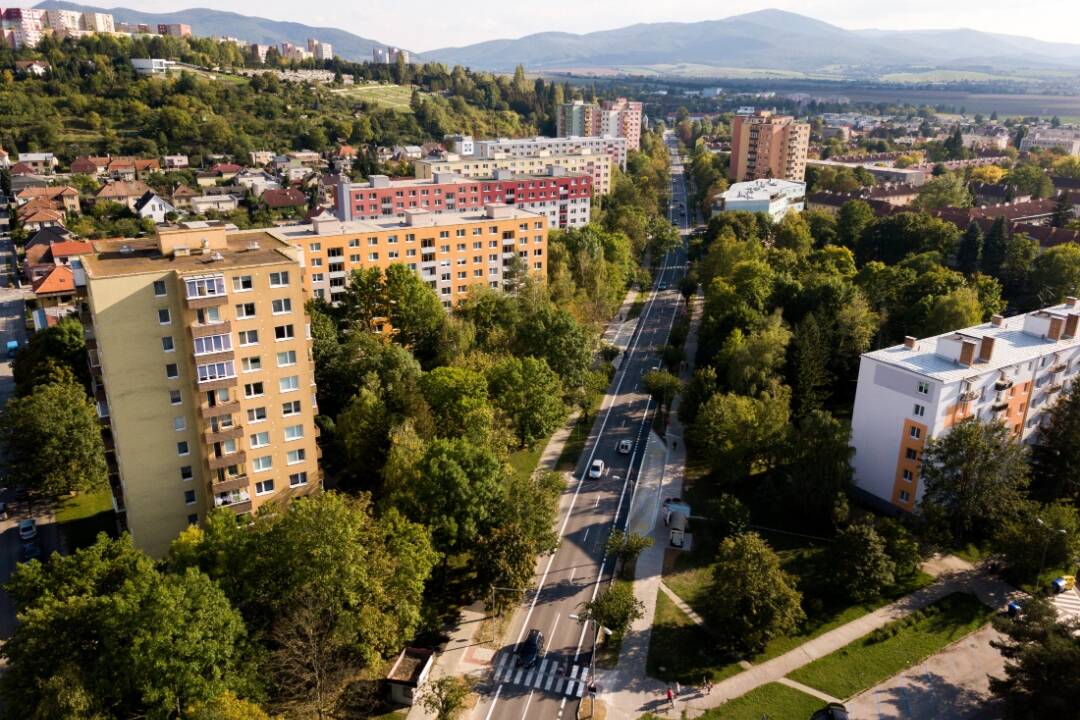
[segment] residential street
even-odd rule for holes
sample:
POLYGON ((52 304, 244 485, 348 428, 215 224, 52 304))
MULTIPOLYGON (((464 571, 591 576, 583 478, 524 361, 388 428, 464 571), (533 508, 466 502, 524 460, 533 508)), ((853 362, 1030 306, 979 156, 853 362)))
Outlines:
MULTIPOLYGON (((644 444, 655 407, 641 387, 641 376, 661 363, 657 352, 665 343, 682 301, 676 287, 685 270, 685 251, 681 249, 665 257, 620 367, 616 372, 579 463, 563 497, 558 524, 560 543, 556 552, 538 562, 536 586, 527 593, 509 628, 510 642, 494 657, 489 688, 474 710, 476 718, 561 718, 570 700, 572 713, 587 684, 595 627, 586 627, 568 616, 582 612, 582 604, 594 598, 611 576, 612 560, 604 557, 604 546, 614 522, 625 517, 644 444), (512 653, 530 629, 540 629, 546 636, 546 652, 533 668, 518 668, 512 653), (587 469, 598 458, 606 466, 601 480, 587 479, 587 469), (630 455, 618 454, 617 444, 627 438, 635 444, 630 455)), ((673 205, 686 202, 686 189, 681 166, 676 162, 671 170, 674 181, 673 205)), ((674 150, 674 137, 669 137, 669 146, 674 150)))

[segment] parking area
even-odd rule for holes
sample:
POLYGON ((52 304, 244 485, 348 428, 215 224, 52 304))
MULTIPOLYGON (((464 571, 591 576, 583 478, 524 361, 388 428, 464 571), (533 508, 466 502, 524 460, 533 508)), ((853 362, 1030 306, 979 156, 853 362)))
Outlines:
POLYGON ((856 696, 845 703, 853 720, 908 720, 912 718, 948 718, 952 720, 995 720, 1003 716, 1000 709, 992 700, 989 685, 990 676, 1004 676, 1004 658, 989 643, 1001 637, 992 627, 987 626, 904 672, 856 696))

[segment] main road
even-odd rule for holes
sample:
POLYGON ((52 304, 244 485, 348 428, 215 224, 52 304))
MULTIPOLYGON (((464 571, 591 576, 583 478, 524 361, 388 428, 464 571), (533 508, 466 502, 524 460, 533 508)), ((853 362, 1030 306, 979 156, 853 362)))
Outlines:
MULTIPOLYGON (((642 375, 661 364, 660 354, 683 301, 677 289, 686 267, 685 246, 664 257, 640 317, 619 364, 572 479, 561 501, 557 527, 559 542, 555 552, 540 559, 535 585, 527 590, 508 631, 509 643, 496 654, 486 689, 473 714, 476 720, 518 720, 562 717, 573 714, 577 703, 586 690, 596 629, 569 616, 581 615, 584 603, 595 598, 611 579, 614 559, 605 556, 605 544, 612 528, 624 524, 655 406, 643 389, 642 375), (517 668, 513 651, 532 629, 540 630, 547 640, 544 654, 533 668, 517 668), (602 460, 605 468, 601 479, 588 479, 588 469, 596 459, 602 460), (631 440, 631 453, 621 455, 616 448, 622 440, 631 440)), ((688 201, 686 180, 674 134, 665 137, 672 159, 672 194, 669 218, 684 231, 687 226, 688 201)))

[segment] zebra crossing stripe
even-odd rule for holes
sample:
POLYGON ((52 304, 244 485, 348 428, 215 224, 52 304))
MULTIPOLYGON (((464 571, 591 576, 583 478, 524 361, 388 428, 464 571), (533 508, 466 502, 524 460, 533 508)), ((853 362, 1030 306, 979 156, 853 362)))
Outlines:
POLYGON ((557 677, 554 673, 546 676, 546 682, 544 685, 543 689, 545 692, 550 691, 557 677))
POLYGON ((521 680, 524 673, 524 669, 518 668, 516 673, 514 675, 513 684, 517 685, 521 683, 521 680))
POLYGON ((497 684, 502 681, 502 674, 505 668, 509 655, 505 653, 503 653, 496 665, 494 673, 494 680, 497 684))
POLYGON ((536 668, 534 667, 529 669, 525 676, 524 682, 523 684, 527 686, 531 685, 536 674, 536 668))

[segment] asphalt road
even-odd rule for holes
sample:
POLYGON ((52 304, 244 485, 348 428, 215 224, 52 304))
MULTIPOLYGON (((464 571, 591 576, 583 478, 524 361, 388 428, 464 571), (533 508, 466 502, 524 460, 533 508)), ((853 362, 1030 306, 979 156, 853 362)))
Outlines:
MULTIPOLYGON (((686 269, 685 248, 665 257, 623 360, 613 379, 592 432, 561 504, 558 527, 560 540, 556 553, 540 559, 536 581, 513 618, 508 637, 515 640, 496 655, 487 690, 473 713, 478 720, 571 717, 586 683, 596 627, 571 618, 610 581, 613 560, 604 556, 604 545, 616 519, 621 527, 629 505, 634 480, 655 406, 643 391, 641 377, 660 363, 659 349, 665 344, 682 300, 677 286, 686 269), (530 629, 539 629, 546 637, 545 654, 532 669, 517 668, 513 652, 530 629), (603 461, 605 467, 602 479, 589 479, 586 472, 596 458, 603 461), (631 454, 618 454, 617 445, 626 438, 633 442, 631 454)), ((672 219, 685 231, 686 183, 673 136, 668 139, 672 155, 672 219)))

